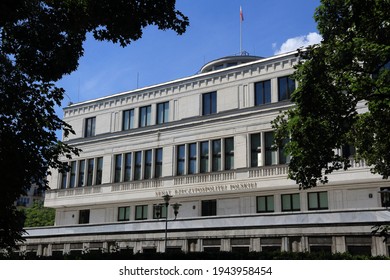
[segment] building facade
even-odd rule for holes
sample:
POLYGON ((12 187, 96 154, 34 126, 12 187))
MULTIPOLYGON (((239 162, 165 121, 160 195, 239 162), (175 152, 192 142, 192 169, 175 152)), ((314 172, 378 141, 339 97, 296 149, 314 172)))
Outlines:
MULTIPOLYGON (((337 171, 329 177, 331 183, 301 192, 295 182, 287 179, 289 157, 283 151, 272 149, 273 137, 271 122, 280 112, 292 106, 290 96, 297 83, 290 78, 298 59, 295 52, 265 58, 247 56, 226 57, 206 64, 199 74, 169 82, 71 105, 64 109, 64 120, 72 126, 76 133, 64 141, 83 150, 79 157, 69 160, 70 171, 62 174, 54 169, 49 179, 51 190, 46 192, 45 205, 56 209, 56 221, 54 227, 28 229, 27 243, 20 249, 30 254, 49 255, 80 252, 84 250, 128 250, 138 252, 174 250, 193 251, 308 251, 345 252, 374 255, 389 255, 389 244, 383 243, 382 238, 370 235, 373 224, 390 221, 390 214, 384 206, 384 197, 379 192, 389 185, 379 176, 373 175, 363 161, 353 162, 349 171, 337 171), (176 220, 172 207, 174 203, 181 203, 176 220), (171 196, 167 209, 162 197, 167 194, 171 196), (168 221, 167 241, 165 236, 166 217, 168 221), (156 204, 164 206, 156 214, 156 204)), ((340 147, 339 153, 354 153, 347 147, 340 147)), ((366 110, 363 103, 359 110, 366 110)))

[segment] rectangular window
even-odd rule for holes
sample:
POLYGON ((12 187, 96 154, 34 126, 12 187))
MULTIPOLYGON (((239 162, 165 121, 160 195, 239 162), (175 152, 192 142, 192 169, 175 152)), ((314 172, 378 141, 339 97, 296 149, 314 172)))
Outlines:
POLYGON ((88 224, 90 219, 90 210, 88 209, 86 210, 80 210, 79 213, 79 224, 88 224))
POLYGON ((279 101, 287 100, 291 98, 291 95, 294 90, 295 90, 295 82, 294 80, 287 76, 286 77, 282 77, 278 78, 278 93, 279 101))
POLYGON ((289 142, 289 139, 284 139, 282 143, 282 147, 278 149, 279 163, 280 164, 286 164, 290 162, 290 156, 286 154, 285 147, 284 149, 285 145, 289 142))
POLYGON ((147 219, 148 213, 148 205, 137 205, 135 208, 135 220, 143 220, 147 219))
POLYGON ((390 207, 390 188, 388 187, 382 187, 381 189, 380 187, 381 201, 381 206, 384 207, 390 207))
POLYGON ((87 176, 87 186, 91 186, 93 183, 94 164, 94 159, 88 159, 87 176))
POLYGON ((145 127, 150 125, 151 123, 151 106, 149 105, 150 106, 145 106, 140 108, 139 119, 139 127, 145 127))
POLYGON ((95 136, 96 116, 91 118, 87 118, 85 121, 85 127, 84 136, 87 137, 95 136))
POLYGON ((212 143, 212 171, 220 171, 221 169, 221 140, 213 140, 212 143))
POLYGON ((274 196, 272 195, 268 195, 270 196, 258 196, 257 199, 257 213, 272 212, 274 212, 274 196))
POLYGON ((203 200, 202 203, 202 211, 201 215, 204 216, 216 216, 217 205, 216 200, 203 200))
POLYGON ((67 188, 67 178, 68 172, 65 171, 61 173, 61 189, 63 189, 67 188))
POLYGON ((155 173, 154 177, 157 178, 158 178, 162 177, 162 173, 163 157, 163 149, 161 148, 159 148, 155 150, 155 173))
POLYGON ((79 161, 79 165, 78 182, 78 187, 84 186, 84 182, 85 168, 85 160, 81 160, 79 161))
POLYGON ((122 126, 122 130, 126 130, 133 129, 134 127, 134 109, 129 109, 131 110, 127 110, 123 111, 123 117, 122 126))
POLYGON ((251 167, 255 167, 262 166, 261 144, 261 134, 259 133, 255 133, 257 134, 252 134, 250 139, 251 145, 251 167))
POLYGON ((200 155, 200 173, 204 173, 208 172, 209 166, 209 145, 208 141, 206 141, 200 143, 201 154, 200 155))
POLYGON ((297 194, 285 194, 281 196, 282 202, 282 211, 300 211, 300 197, 299 193, 297 194))
POLYGON ((166 204, 161 204, 157 205, 153 205, 153 219, 167 218, 167 209, 166 204))
POLYGON ((141 180, 142 164, 142 152, 138 151, 140 152, 135 152, 135 167, 134 176, 134 180, 141 180))
POLYGON ((101 185, 102 183, 103 166, 103 157, 99 157, 98 159, 97 157, 97 162, 96 179, 96 185, 101 185))
POLYGON ((117 154, 119 155, 115 155, 115 168, 114 173, 115 171, 114 178, 114 182, 117 183, 121 181, 122 163, 122 154, 117 154))
POLYGON ((125 161, 124 180, 125 181, 127 182, 131 180, 131 173, 132 157, 132 153, 126 153, 125 156, 125 161))
POLYGON ((189 157, 188 166, 188 174, 195 174, 197 169, 197 145, 196 143, 192 143, 188 145, 188 159, 189 157))
POLYGON ((163 102, 165 103, 161 103, 157 104, 157 118, 156 122, 157 124, 161 124, 165 123, 169 121, 169 102, 163 102))
POLYGON ((144 153, 144 179, 151 179, 152 177, 152 150, 146 150, 144 153))
POLYGON ((118 210, 118 221, 129 221, 130 217, 130 207, 128 206, 124 207, 119 207, 118 210))
POLYGON ((209 93, 206 93, 202 95, 202 115, 204 115, 215 114, 217 111, 217 92, 213 92, 209 93))
POLYGON ((328 195, 326 191, 324 192, 314 192, 308 193, 308 209, 311 210, 323 210, 328 209, 328 195))
POLYGON ((273 149, 274 141, 274 132, 265 132, 264 137, 265 135, 265 165, 272 165, 277 163, 276 161, 277 151, 274 147, 273 149))
POLYGON ((265 104, 270 103, 271 103, 271 85, 270 80, 266 80, 268 81, 264 81, 256 83, 255 84, 255 104, 256 106, 265 104))
POLYGON ((231 138, 227 138, 223 141, 225 141, 225 170, 230 170, 234 169, 234 139, 232 136, 231 138))
POLYGON ((184 175, 185 173, 185 145, 181 145, 177 146, 177 175, 184 175))
POLYGON ((70 164, 71 168, 70 166, 70 181, 69 186, 70 188, 74 188, 75 187, 76 179, 76 161, 72 161, 70 164))

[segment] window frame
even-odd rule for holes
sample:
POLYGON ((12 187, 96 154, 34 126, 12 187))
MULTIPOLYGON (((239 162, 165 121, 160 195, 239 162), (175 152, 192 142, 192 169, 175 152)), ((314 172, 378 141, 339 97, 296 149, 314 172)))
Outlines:
POLYGON ((326 191, 321 191, 317 192, 308 192, 307 195, 308 206, 308 210, 327 210, 329 209, 329 205, 328 192, 326 191), (321 205, 321 195, 323 195, 326 194, 326 206, 321 205), (315 196, 315 198, 317 206, 315 207, 311 206, 311 201, 313 201, 309 198, 312 196, 315 196))
POLYGON ((96 124, 96 117, 89 117, 91 118, 86 118, 85 120, 84 137, 87 138, 87 137, 91 137, 95 136, 96 124))
POLYGON ((135 208, 135 220, 147 220, 148 218, 148 205, 136 205, 135 208), (138 216, 138 212, 141 211, 140 216, 139 218, 138 216))
POLYGON ((209 200, 202 200, 201 203, 201 216, 205 217, 206 216, 216 216, 217 214, 217 201, 216 199, 213 199, 209 200))
POLYGON ((255 106, 258 106, 268 104, 272 102, 271 97, 272 96, 271 89, 271 80, 263 80, 265 81, 260 81, 255 83, 255 106))
POLYGON ((146 127, 151 125, 151 105, 146 105, 148 106, 143 106, 139 108, 139 127, 146 127))
POLYGON ((124 110, 122 113, 122 129, 123 131, 133 129, 134 127, 134 116, 135 112, 134 108, 132 109, 124 110))
POLYGON ((294 80, 288 76, 284 76, 282 77, 278 77, 278 101, 290 100, 291 98, 291 94, 295 91, 296 87, 295 80, 294 80), (282 92, 282 85, 284 90, 285 89, 286 92, 282 92))
POLYGON ((275 212, 275 199, 274 195, 264 195, 262 196, 257 196, 256 199, 256 212, 259 213, 270 213, 275 212), (260 210, 259 203, 260 203, 259 200, 264 198, 264 203, 265 207, 263 208, 266 210, 260 210), (270 207, 269 203, 269 199, 272 199, 272 207, 270 207))
POLYGON ((118 214, 117 221, 129 221, 130 219, 130 206, 120 206, 122 207, 118 207, 118 214), (121 211, 122 210, 124 211, 121 211))
POLYGON ((156 124, 163 124, 169 122, 169 101, 165 101, 167 102, 158 103, 157 106, 156 120, 156 124))
POLYGON ((211 92, 210 92, 202 94, 202 116, 210 115, 212 114, 216 114, 217 112, 217 92, 215 91, 211 92))
POLYGON ((288 194, 281 194, 281 208, 282 212, 286 212, 301 211, 300 194, 298 193, 292 193, 288 194), (284 207, 284 202, 283 198, 288 196, 289 198, 289 202, 290 206, 288 209, 284 207), (295 196, 299 196, 298 197, 299 208, 294 208, 294 198, 295 196))

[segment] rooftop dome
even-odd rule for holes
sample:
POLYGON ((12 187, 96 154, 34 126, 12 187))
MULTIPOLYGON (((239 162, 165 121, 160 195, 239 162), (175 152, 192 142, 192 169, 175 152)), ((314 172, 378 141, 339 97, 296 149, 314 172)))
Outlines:
POLYGON ((257 60, 264 58, 262 57, 249 55, 249 54, 245 52, 240 55, 230 56, 223 57, 209 62, 203 66, 200 70, 200 73, 205 73, 230 67, 245 63, 251 62, 257 60))

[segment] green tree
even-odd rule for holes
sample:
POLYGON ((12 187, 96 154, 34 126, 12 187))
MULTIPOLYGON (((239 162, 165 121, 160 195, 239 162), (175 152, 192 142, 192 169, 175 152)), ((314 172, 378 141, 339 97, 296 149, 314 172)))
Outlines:
POLYGON ((59 129, 63 130, 65 136, 73 132, 70 126, 57 117, 54 111, 54 105, 60 105, 65 90, 54 85, 63 76, 77 69, 79 59, 83 54, 83 44, 87 33, 91 32, 95 39, 118 43, 123 47, 140 38, 145 27, 153 24, 163 30, 170 29, 181 35, 188 25, 188 18, 175 8, 175 0, 2 0, 0 4, 0 173, 2 194, 0 198, 0 248, 10 249, 22 240, 24 218, 21 212, 17 210, 13 203, 20 195, 24 195, 34 182, 42 188, 47 188, 46 178, 49 173, 49 168, 57 168, 63 172, 67 167, 58 159, 62 156, 71 157, 80 151, 58 140, 55 133, 59 129))
POLYGON ((283 139, 289 138, 290 142, 285 146, 286 150, 292 157, 289 166, 289 178, 293 179, 302 189, 314 187, 319 183, 329 182, 327 175, 336 170, 347 169, 351 166, 349 155, 336 153, 334 149, 349 145, 356 147, 356 158, 365 160, 372 167, 370 172, 379 174, 386 180, 390 174, 390 72, 389 68, 390 54, 390 0, 322 0, 320 6, 316 9, 314 17, 318 25, 318 29, 323 38, 321 44, 297 51, 300 61, 293 76, 298 82, 298 87, 292 95, 293 106, 274 121, 273 126, 276 130, 276 140, 279 146, 283 139), (362 105, 367 105, 367 110, 361 110, 362 105))
POLYGON ((54 225, 55 215, 55 209, 51 208, 48 208, 44 207, 43 203, 37 201, 33 203, 32 207, 26 208, 24 210, 25 218, 24 227, 35 227, 48 226, 52 226, 54 225))

